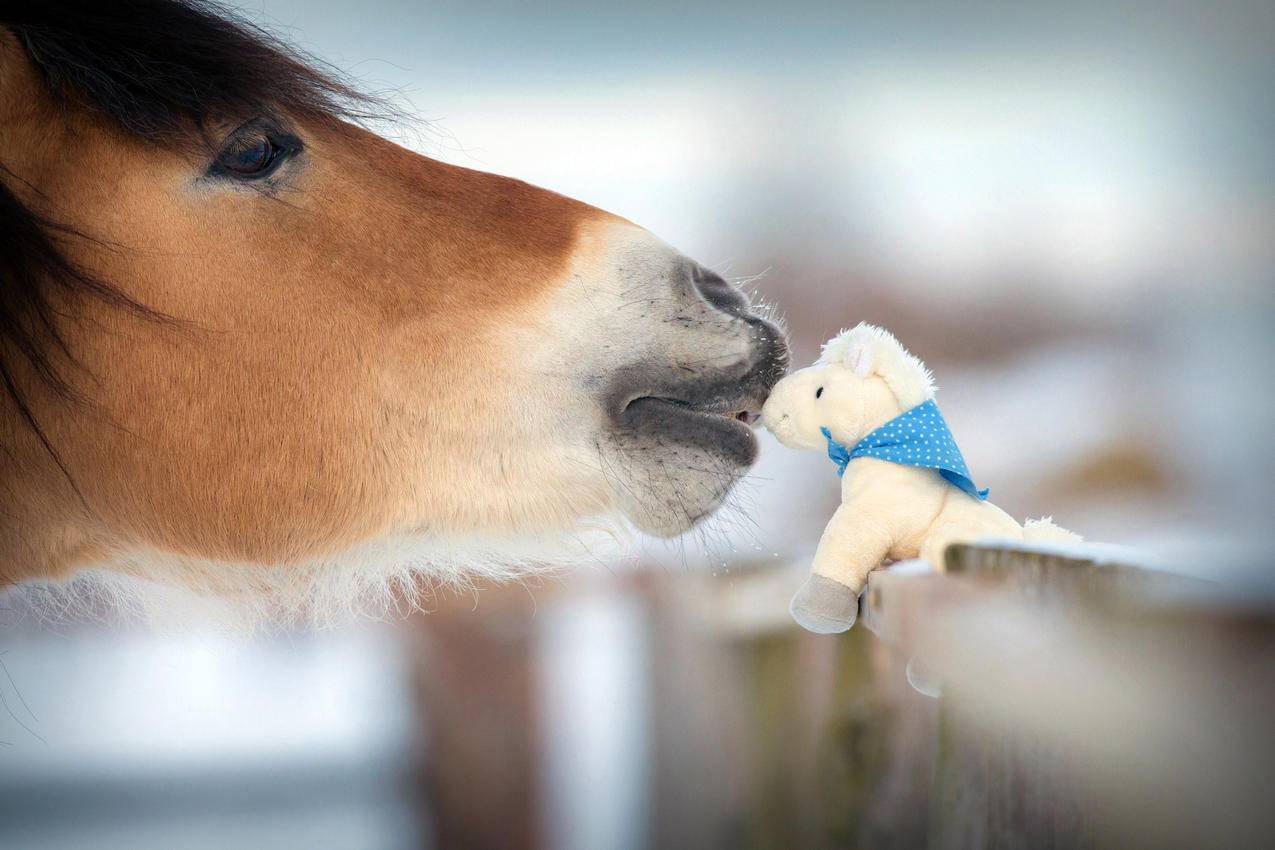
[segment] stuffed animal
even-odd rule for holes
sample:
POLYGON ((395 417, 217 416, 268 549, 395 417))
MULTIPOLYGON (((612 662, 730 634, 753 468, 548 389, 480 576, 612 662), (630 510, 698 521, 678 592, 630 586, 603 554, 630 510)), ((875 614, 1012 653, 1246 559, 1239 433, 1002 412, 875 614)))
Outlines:
POLYGON ((886 330, 862 323, 828 341, 814 365, 794 372, 775 385, 761 412, 764 425, 782 444, 796 449, 826 450, 841 480, 842 502, 822 534, 809 577, 789 606, 794 619, 806 629, 824 634, 849 630, 857 617, 857 601, 870 572, 886 561, 922 557, 941 570, 947 545, 984 538, 1079 540, 1078 536, 1055 526, 1048 518, 1029 522, 1023 527, 986 499, 988 491, 977 488, 934 400, 935 390, 930 372, 886 330))

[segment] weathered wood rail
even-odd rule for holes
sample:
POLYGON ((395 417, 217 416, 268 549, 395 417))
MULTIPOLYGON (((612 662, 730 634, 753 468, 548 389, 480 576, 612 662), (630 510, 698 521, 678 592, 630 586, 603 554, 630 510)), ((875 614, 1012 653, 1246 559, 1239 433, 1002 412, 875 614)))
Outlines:
POLYGON ((1068 555, 994 547, 955 546, 947 553, 947 574, 920 574, 907 568, 874 573, 861 603, 863 622, 908 663, 909 680, 923 693, 940 693, 933 779, 926 812, 926 846, 938 848, 1194 848, 1275 846, 1275 622, 1268 606, 1222 598, 1219 588, 1160 572, 1068 555))
MULTIPOLYGON (((807 562, 732 564, 729 573, 647 570, 615 578, 608 591, 639 611, 643 689, 643 824, 625 846, 706 850, 874 850, 1275 848, 1275 618, 1268 603, 1153 570, 1037 551, 981 546, 952 548, 945 574, 907 563, 871 575, 858 626, 841 636, 811 635, 793 625, 785 603, 806 575, 807 562)), ((524 588, 493 589, 420 620, 423 689, 430 719, 429 808, 440 846, 555 848, 545 829, 544 715, 562 693, 545 695, 536 648, 572 588, 547 582, 533 604, 524 588)), ((634 766, 621 762, 613 770, 626 778, 634 766)), ((586 794, 609 794, 606 781, 586 794)))

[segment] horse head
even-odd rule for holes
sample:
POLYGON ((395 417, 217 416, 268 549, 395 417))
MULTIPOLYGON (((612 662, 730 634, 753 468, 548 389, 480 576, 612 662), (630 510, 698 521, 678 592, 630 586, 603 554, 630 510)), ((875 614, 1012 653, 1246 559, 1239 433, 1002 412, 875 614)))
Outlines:
POLYGON ((525 183, 434 161, 377 136, 356 122, 369 103, 321 67, 303 61, 255 29, 178 0, 127 0, 109 5, 54 1, 0 14, 0 372, 0 579, 60 576, 91 565, 138 571, 147 558, 174 565, 158 578, 181 581, 191 564, 263 565, 271 569, 332 558, 380 539, 411 537, 438 542, 572 532, 591 518, 620 514, 644 531, 677 536, 717 509, 758 451, 750 424, 788 363, 784 335, 731 284, 625 219, 525 183))

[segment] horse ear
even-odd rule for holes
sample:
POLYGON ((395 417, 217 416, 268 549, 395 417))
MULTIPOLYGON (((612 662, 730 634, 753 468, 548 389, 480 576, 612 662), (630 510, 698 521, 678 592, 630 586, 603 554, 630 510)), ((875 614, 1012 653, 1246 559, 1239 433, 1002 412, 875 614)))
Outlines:
POLYGON ((862 338, 855 341, 847 350, 845 354, 845 363, 859 378, 866 378, 871 373, 875 358, 875 350, 874 341, 869 338, 862 338))

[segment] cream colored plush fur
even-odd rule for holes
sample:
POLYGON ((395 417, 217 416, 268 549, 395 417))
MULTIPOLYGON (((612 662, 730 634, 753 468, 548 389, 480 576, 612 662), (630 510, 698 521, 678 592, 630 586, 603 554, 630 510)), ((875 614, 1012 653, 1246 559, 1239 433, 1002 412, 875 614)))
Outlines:
MULTIPOLYGON (((974 498, 942 479, 935 469, 905 466, 867 457, 851 459, 841 480, 842 504, 827 525, 815 555, 811 577, 793 599, 791 610, 798 622, 814 632, 846 631, 855 621, 857 601, 870 573, 885 561, 922 557, 942 570, 944 552, 949 544, 987 537, 1018 539, 1079 539, 1045 519, 1021 526, 996 505, 974 498)), ((827 443, 819 428, 828 427, 834 439, 848 447, 885 422, 935 396, 930 372, 889 333, 873 325, 862 324, 829 340, 816 364, 791 374, 776 385, 762 411, 763 424, 787 447, 825 451, 827 443)), ((836 475, 831 462, 827 474, 836 475)))

